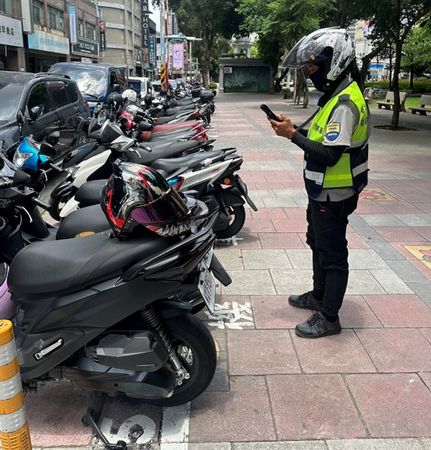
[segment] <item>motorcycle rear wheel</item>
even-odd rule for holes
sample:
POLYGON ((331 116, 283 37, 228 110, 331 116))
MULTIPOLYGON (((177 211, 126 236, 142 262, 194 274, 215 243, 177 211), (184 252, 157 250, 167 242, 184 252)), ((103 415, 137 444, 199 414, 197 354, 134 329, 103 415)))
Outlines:
POLYGON ((216 369, 217 359, 217 352, 213 338, 207 327, 197 318, 189 314, 186 314, 164 322, 178 356, 184 366, 190 374, 190 378, 183 381, 183 383, 175 388, 173 395, 169 398, 163 399, 145 400, 145 403, 160 406, 172 406, 184 404, 192 400, 198 396, 207 388, 213 377, 216 369), (191 356, 192 360, 188 357, 191 356))
POLYGON ((219 230, 215 230, 215 232, 217 239, 227 239, 232 237, 238 233, 243 227, 246 219, 246 214, 245 209, 243 205, 239 205, 235 206, 229 206, 230 219, 229 224, 225 229, 219 230))

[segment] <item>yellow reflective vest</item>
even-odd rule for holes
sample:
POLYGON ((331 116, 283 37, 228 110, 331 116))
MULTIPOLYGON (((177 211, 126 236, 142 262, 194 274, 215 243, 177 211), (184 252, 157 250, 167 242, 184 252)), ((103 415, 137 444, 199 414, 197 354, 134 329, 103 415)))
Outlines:
POLYGON ((341 97, 346 98, 353 102, 359 111, 359 120, 351 138, 351 147, 346 150, 334 166, 325 166, 315 162, 306 157, 304 169, 304 177, 307 190, 311 196, 319 194, 323 189, 346 188, 353 187, 358 193, 367 185, 368 159, 368 147, 369 127, 368 122, 369 114, 367 105, 357 82, 352 82, 344 89, 333 97, 321 108, 313 119, 308 132, 308 138, 313 141, 323 143, 329 120, 333 111, 339 103, 341 97))

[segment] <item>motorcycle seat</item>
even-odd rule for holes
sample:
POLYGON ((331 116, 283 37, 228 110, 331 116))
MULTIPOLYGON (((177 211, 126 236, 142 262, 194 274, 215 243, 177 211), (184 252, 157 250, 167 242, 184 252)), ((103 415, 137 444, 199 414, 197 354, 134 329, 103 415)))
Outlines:
POLYGON ((83 184, 78 190, 75 195, 75 200, 79 203, 81 208, 86 206, 100 204, 101 190, 105 185, 108 180, 101 180, 95 180, 89 181, 83 184))
POLYGON ((188 151, 196 150, 203 145, 198 141, 187 141, 183 142, 176 142, 168 144, 164 142, 157 143, 157 146, 149 146, 153 150, 150 152, 146 150, 136 147, 136 151, 128 153, 127 156, 128 161, 133 163, 151 165, 157 160, 161 158, 166 158, 180 155, 185 152, 188 151))
POLYGON ((154 235, 148 235, 142 238, 123 241, 111 237, 109 233, 101 233, 78 239, 68 239, 60 241, 48 241, 31 244, 18 253, 11 266, 8 279, 9 290, 14 294, 40 294, 67 293, 80 290, 98 283, 121 275, 127 268, 140 261, 169 247, 171 241, 154 235))
POLYGON ((176 116, 167 116, 165 117, 158 117, 157 120, 156 125, 160 125, 167 124, 176 118, 174 117, 176 116))
POLYGON ((169 174, 170 174, 181 168, 189 167, 191 165, 205 160, 206 159, 221 155, 222 152, 212 151, 210 152, 201 152, 189 155, 183 157, 164 159, 159 159, 153 163, 152 168, 156 170, 161 170, 169 174))
POLYGON ((59 240, 74 238, 79 235, 86 232, 95 233, 105 231, 110 229, 110 226, 100 206, 100 190, 99 192, 98 200, 91 206, 79 209, 70 214, 61 221, 56 235, 56 239, 59 240))

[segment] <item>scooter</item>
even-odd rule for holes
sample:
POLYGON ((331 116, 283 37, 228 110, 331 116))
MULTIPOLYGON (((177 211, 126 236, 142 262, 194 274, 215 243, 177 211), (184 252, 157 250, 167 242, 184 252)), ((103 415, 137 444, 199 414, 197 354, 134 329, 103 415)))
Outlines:
MULTIPOLYGON (((21 369, 21 376, 25 389, 36 389, 41 384, 56 380, 68 380, 79 388, 115 395, 144 399, 148 403, 164 406, 178 405, 192 400, 205 390, 214 375, 217 357, 213 338, 208 330, 193 313, 203 306, 214 311, 215 295, 214 271, 223 283, 229 283, 230 279, 212 252, 214 237, 212 230, 215 214, 210 214, 205 222, 188 236, 174 239, 166 239, 153 235, 143 235, 130 240, 120 241, 107 232, 96 234, 82 239, 34 243, 16 253, 6 279, 12 298, 1 297, 2 304, 11 300, 15 306, 14 330, 21 369)), ((3 199, 8 190, 20 190, 20 172, 16 171, 14 179, 0 176, 0 195, 3 199)))

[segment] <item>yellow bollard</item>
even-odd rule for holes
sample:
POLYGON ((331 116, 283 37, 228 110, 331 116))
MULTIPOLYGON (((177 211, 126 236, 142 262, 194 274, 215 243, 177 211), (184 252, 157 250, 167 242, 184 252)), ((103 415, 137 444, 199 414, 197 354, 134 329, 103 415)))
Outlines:
POLYGON ((15 343, 14 338, 12 321, 7 320, 0 320, 0 438, 2 446, 2 450, 32 450, 29 429, 27 422, 24 405, 24 398, 22 387, 15 343))

